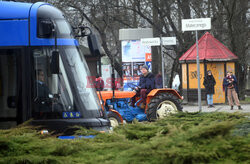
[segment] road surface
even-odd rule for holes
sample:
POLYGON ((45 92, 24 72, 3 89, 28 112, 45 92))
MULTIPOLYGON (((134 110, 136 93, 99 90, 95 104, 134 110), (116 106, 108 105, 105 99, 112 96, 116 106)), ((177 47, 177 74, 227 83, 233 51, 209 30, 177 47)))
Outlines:
MULTIPOLYGON (((243 104, 242 106, 243 110, 238 110, 238 107, 236 106, 234 106, 234 110, 229 110, 232 108, 228 105, 215 105, 215 107, 213 108, 209 108, 206 106, 202 106, 202 112, 231 112, 229 113, 237 112, 246 113, 250 113, 250 104, 243 104)), ((183 111, 186 112, 197 112, 199 111, 198 106, 199 105, 194 106, 196 105, 183 105, 183 111)))

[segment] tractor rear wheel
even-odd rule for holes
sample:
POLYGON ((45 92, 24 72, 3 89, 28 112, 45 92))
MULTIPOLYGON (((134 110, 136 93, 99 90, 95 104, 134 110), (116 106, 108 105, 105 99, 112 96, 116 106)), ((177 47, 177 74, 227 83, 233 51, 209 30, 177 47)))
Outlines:
POLYGON ((111 127, 114 127, 112 128, 119 126, 121 124, 121 120, 119 116, 115 113, 113 112, 109 112, 108 115, 107 115, 110 121, 111 127))
POLYGON ((147 118, 149 121, 153 121, 159 119, 161 119, 171 114, 178 113, 176 112, 182 111, 182 107, 179 98, 174 95, 170 93, 161 93, 152 98, 148 106, 147 113, 147 118))

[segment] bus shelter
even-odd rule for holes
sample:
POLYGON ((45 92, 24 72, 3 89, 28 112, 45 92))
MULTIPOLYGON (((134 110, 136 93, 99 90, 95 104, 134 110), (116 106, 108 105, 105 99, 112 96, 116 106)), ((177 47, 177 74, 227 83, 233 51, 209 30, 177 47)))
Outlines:
MULTIPOLYGON (((199 49, 200 67, 200 74, 199 74, 201 81, 201 88, 202 100, 206 100, 206 94, 205 89, 203 85, 204 78, 206 74, 207 70, 211 70, 214 77, 216 81, 214 99, 214 103, 225 103, 226 100, 222 85, 223 83, 223 79, 225 76, 227 71, 231 71, 235 74, 235 63, 237 60, 239 58, 235 55, 226 47, 219 41, 215 38, 208 32, 199 39, 198 44, 199 49)), ((182 82, 183 94, 187 102, 193 102, 197 101, 198 97, 198 90, 197 92, 198 84, 198 75, 197 71, 196 58, 197 54, 196 45, 194 44, 190 49, 183 54, 179 60, 182 65, 182 82)))

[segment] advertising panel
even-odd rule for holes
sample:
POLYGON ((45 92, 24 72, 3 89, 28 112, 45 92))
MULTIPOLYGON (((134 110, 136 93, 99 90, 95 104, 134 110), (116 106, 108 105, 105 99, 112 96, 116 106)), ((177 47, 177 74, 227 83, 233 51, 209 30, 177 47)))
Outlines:
POLYGON ((139 77, 141 75, 141 71, 140 71, 142 67, 145 63, 143 62, 134 62, 133 65, 133 77, 139 77))
POLYGON ((122 52, 123 72, 123 81, 124 87, 123 85, 124 90, 133 90, 131 89, 132 87, 130 86, 137 85, 138 85, 140 74, 141 76, 141 72, 140 70, 143 65, 146 64, 149 66, 149 67, 151 71, 151 63, 152 59, 151 54, 151 47, 149 46, 142 45, 140 40, 129 40, 125 41, 122 41, 122 52))
POLYGON ((129 41, 122 41, 122 61, 125 62, 136 62, 145 61, 145 46, 142 46, 140 41, 138 40, 133 40, 129 41))
POLYGON ((132 63, 130 62, 123 62, 123 77, 131 77, 132 75, 132 63))

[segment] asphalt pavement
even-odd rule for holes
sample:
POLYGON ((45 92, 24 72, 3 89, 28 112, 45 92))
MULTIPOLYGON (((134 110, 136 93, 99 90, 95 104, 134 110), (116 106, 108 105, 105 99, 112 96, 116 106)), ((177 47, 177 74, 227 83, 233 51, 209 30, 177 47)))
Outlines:
MULTIPOLYGON (((240 106, 244 109, 242 110, 238 110, 238 107, 236 106, 235 105, 233 110, 230 109, 232 108, 228 105, 215 105, 215 107, 213 108, 209 108, 206 106, 202 106, 202 112, 228 112, 232 113, 235 112, 246 113, 250 113, 250 104, 244 104, 240 106)), ((199 110, 199 109, 198 105, 183 105, 183 112, 198 112, 199 110)))

